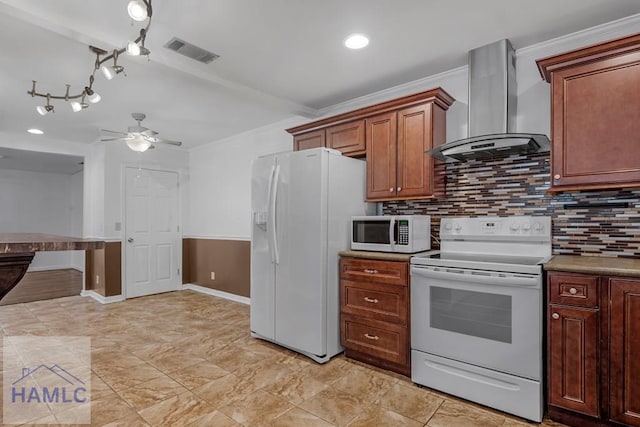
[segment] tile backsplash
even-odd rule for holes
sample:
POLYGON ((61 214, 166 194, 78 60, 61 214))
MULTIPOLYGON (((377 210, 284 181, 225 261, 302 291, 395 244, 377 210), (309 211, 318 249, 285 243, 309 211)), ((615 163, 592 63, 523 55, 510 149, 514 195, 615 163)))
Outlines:
MULTIPOLYGON (((384 214, 420 214, 431 215, 433 236, 438 236, 440 220, 442 216, 472 216, 547 215, 552 217, 553 253, 623 257, 640 257, 640 189, 632 189, 570 192, 554 194, 548 192, 550 181, 549 152, 527 155, 516 155, 491 159, 451 163, 439 166, 440 170, 435 173, 446 173, 446 196, 435 200, 415 200, 392 202, 385 202, 382 209, 384 214)), ((434 241, 434 249, 438 246, 434 241)))

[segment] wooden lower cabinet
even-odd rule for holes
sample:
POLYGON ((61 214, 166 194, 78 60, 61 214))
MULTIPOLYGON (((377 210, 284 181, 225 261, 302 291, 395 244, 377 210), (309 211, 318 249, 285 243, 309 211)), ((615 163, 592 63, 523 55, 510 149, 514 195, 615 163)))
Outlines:
POLYGON ((565 408, 595 417, 599 416, 598 381, 598 311, 591 309, 575 308, 550 305, 548 323, 549 361, 548 365, 549 375, 549 404, 565 408))
POLYGON ((549 418, 574 426, 629 426, 640 427, 640 278, 617 277, 563 272, 549 272, 548 277, 547 352, 549 418))
POLYGON ((611 307, 610 314, 610 367, 609 371, 610 381, 610 420, 620 423, 633 426, 640 426, 640 280, 634 280, 615 278, 610 278, 609 283, 611 307))
POLYGON ((340 260, 341 330, 341 340, 346 356, 409 376, 410 372, 409 283, 409 262, 343 257, 340 260))

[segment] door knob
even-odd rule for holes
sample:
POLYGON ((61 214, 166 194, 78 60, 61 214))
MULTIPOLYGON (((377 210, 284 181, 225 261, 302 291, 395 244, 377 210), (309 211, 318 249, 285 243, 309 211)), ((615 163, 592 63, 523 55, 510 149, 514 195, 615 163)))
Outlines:
POLYGON ((133 243, 134 241, 134 239, 130 237, 131 238, 129 238, 126 240, 130 243, 133 243))
POLYGON ((553 319, 556 320, 560 318, 560 315, 557 313, 553 313, 552 316, 553 319))

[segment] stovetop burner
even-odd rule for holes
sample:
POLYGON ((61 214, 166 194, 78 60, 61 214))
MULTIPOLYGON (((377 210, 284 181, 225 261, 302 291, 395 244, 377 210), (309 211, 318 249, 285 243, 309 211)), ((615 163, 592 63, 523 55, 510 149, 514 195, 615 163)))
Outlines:
POLYGON ((551 222, 550 217, 512 216, 510 217, 453 217, 441 219, 440 230, 441 250, 429 252, 412 258, 411 264, 439 267, 464 268, 489 271, 534 274, 541 274, 541 264, 551 257, 551 222))

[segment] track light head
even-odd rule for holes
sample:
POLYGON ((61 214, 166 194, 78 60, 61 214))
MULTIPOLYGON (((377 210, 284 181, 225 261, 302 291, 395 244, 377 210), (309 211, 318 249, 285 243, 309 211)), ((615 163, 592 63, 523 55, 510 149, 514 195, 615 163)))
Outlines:
POLYGON ((148 12, 146 4, 141 0, 131 0, 128 4, 127 10, 129 15, 133 20, 138 21, 142 21, 146 20, 148 16, 148 12))

